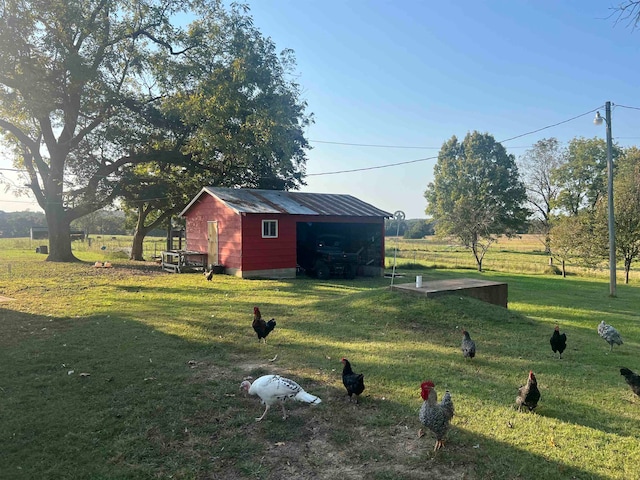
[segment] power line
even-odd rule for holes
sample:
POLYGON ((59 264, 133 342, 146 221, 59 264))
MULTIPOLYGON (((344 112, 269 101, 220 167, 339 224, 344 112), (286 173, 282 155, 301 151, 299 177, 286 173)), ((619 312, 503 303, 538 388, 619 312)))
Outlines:
POLYGON ((309 142, 326 144, 330 144, 346 146, 370 147, 379 148, 385 148, 408 149, 421 149, 434 150, 438 150, 442 147, 422 146, 393 145, 371 144, 366 144, 343 142, 332 141, 314 140, 309 140, 309 142))
POLYGON ((640 107, 636 107, 621 105, 616 104, 615 106, 622 108, 637 110, 640 110, 640 107))
POLYGON ((597 111, 598 109, 603 107, 599 107, 594 109, 566 120, 550 125, 528 132, 500 141, 499 143, 503 143, 535 133, 564 124, 592 113, 597 111))
POLYGON ((7 203, 16 203, 31 204, 36 203, 36 200, 29 201, 23 200, 10 200, 0 199, 0 202, 7 203))
MULTIPOLYGON (((391 167, 401 165, 422 162, 430 160, 437 159, 437 155, 436 157, 431 157, 407 161, 388 164, 370 167, 337 171, 324 172, 313 174, 307 174, 308 177, 312 176, 331 175, 336 174, 358 172, 391 167)), ((503 143, 551 128, 564 124, 592 113, 603 107, 598 107, 587 112, 577 115, 566 120, 549 125, 541 128, 508 138, 499 142, 499 143, 503 143)))
POLYGON ((437 156, 430 157, 419 159, 388 164, 376 166, 345 170, 339 171, 325 172, 313 174, 307 174, 308 178, 310 176, 331 175, 335 174, 348 173, 378 169, 391 167, 406 164, 416 163, 430 160, 437 159, 437 156))
MULTIPOLYGON (((315 173, 307 174, 307 177, 348 173, 373 170, 427 161, 437 159, 437 156, 423 158, 381 165, 361 168, 336 171, 315 173)), ((310 142, 317 143, 350 146, 378 148, 413 149, 421 149, 438 150, 442 147, 399 145, 367 144, 319 140, 309 140, 310 142)), ((514 136, 500 141, 499 143, 504 143, 552 128, 564 124, 593 113, 604 107, 600 106, 593 109, 565 120, 514 136)), ((4 168, 0 168, 0 171, 26 172, 23 170, 4 168)), ((623 108, 640 110, 640 107, 636 107, 621 105, 614 105, 623 108)), ((526 146, 512 146, 511 149, 520 148, 529 148, 526 146)), ((619 138, 635 138, 633 137, 616 137, 619 138)))

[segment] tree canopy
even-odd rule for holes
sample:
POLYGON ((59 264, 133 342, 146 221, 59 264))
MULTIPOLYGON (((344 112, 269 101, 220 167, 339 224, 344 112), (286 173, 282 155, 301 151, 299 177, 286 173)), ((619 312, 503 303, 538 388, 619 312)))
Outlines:
POLYGON ((455 136, 442 145, 434 171, 434 181, 428 185, 425 195, 428 203, 426 213, 434 217, 436 234, 455 236, 466 246, 472 250, 478 266, 478 270, 482 270, 482 260, 488 248, 501 235, 513 236, 524 226, 529 212, 522 206, 526 200, 526 190, 520 178, 514 156, 508 154, 502 145, 489 134, 475 131, 467 134, 461 143, 455 136))
MULTIPOLYGON (((593 210, 600 199, 606 195, 607 185, 607 151, 606 142, 600 138, 585 139, 580 137, 572 139, 569 143, 566 154, 566 161, 555 169, 552 180, 559 185, 561 189, 557 198, 557 206, 563 211, 571 215, 575 215, 583 209, 593 210)), ((612 149, 613 164, 622 152, 615 144, 612 149)))
POLYGON ((182 2, 175 0, 54 0, 47 2, 8 0, 0 5, 0 130, 16 155, 15 164, 26 170, 36 199, 45 212, 50 235, 50 261, 73 261, 68 225, 74 220, 107 205, 126 193, 124 186, 135 164, 194 164, 210 172, 210 180, 228 185, 269 185, 273 188, 295 188, 303 183, 306 143, 302 131, 311 118, 305 114, 306 104, 301 99, 298 85, 287 76, 294 61, 291 50, 276 55, 274 44, 259 33, 242 7, 234 6, 227 12, 217 0, 182 2), (187 24, 177 23, 178 16, 194 20, 187 24))

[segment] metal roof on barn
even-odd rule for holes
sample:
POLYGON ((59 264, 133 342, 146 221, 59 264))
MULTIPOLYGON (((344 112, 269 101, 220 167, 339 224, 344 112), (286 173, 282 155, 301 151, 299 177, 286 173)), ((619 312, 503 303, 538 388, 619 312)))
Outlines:
POLYGON ((384 217, 392 217, 391 213, 379 209, 350 195, 344 194, 327 194, 284 191, 253 189, 240 189, 217 187, 203 187, 199 193, 185 208, 179 215, 182 216, 206 193, 218 199, 238 213, 279 214, 333 216, 384 217))

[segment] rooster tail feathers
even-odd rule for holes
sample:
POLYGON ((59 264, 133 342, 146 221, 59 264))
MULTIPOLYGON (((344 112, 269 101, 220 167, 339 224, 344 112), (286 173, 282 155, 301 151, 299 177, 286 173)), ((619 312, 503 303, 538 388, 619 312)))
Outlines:
POLYGON ((454 416, 455 411, 453 402, 449 391, 447 390, 444 395, 442 401, 440 402, 444 412, 447 418, 450 419, 454 416))
POLYGON ((629 369, 625 367, 624 367, 620 369, 621 376, 622 375, 626 377, 626 376, 633 375, 633 372, 629 369))
POLYGON ((275 319, 271 318, 266 324, 266 331, 269 332, 273 330, 276 326, 276 322, 275 319))
POLYGON ((317 404, 321 403, 321 399, 318 397, 314 395, 310 394, 303 390, 302 390, 293 398, 297 401, 313 404, 317 404))

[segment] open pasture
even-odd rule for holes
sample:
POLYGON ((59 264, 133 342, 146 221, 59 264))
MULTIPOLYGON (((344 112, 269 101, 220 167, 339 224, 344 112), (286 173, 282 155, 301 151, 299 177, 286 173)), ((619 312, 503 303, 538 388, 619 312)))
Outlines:
POLYGON ((12 299, 0 303, 0 476, 4 479, 336 479, 407 479, 438 478, 467 479, 627 479, 640 477, 640 399, 634 396, 618 372, 622 365, 640 371, 640 286, 618 284, 618 298, 608 298, 607 278, 550 275, 452 269, 412 270, 395 282, 412 281, 420 273, 425 280, 474 276, 509 283, 509 310, 464 297, 450 296, 432 300, 389 291, 389 278, 320 281, 304 278, 283 281, 245 280, 218 274, 208 283, 201 274, 166 274, 156 264, 113 260, 114 269, 95 269, 92 263, 105 260, 101 251, 77 251, 81 264, 50 264, 33 251, 2 239, 0 246, 0 296, 12 299), (286 404, 290 417, 285 422, 275 406, 259 424, 254 421, 264 410, 257 397, 243 397, 237 388, 244 377, 280 372, 322 399, 321 405, 286 404), (457 409, 443 449, 433 453, 434 435, 417 438, 420 382, 433 379, 440 398, 448 388, 457 409), (534 415, 513 409, 518 387, 524 383, 530 368, 536 373, 542 397, 534 415), (364 373, 366 388, 358 405, 348 403, 341 380, 341 357, 348 357, 355 371, 364 373), (250 324, 254 305, 279 322, 265 344, 259 344, 250 324), (617 327, 625 342, 612 350, 595 332, 600 319, 617 327), (562 361, 552 355, 548 340, 557 322, 569 338, 562 361), (477 356, 469 362, 459 351, 464 327, 477 343, 477 356))
MULTIPOLYGON (((395 254, 397 267, 424 268, 477 269, 475 259, 471 250, 457 243, 455 239, 430 236, 421 239, 410 239, 386 237, 386 263, 390 268, 393 264, 395 254)), ((526 234, 512 238, 500 237, 488 250, 483 260, 483 270, 516 273, 543 274, 561 274, 561 260, 545 254, 543 240, 540 235, 526 234)), ((604 260, 596 267, 585 267, 578 258, 571 258, 566 263, 567 274, 586 277, 609 278, 608 260, 604 260)), ((637 261, 632 263, 630 274, 630 282, 640 282, 640 266, 637 261)), ((621 261, 617 266, 618 272, 618 283, 624 282, 624 266, 621 261)))

